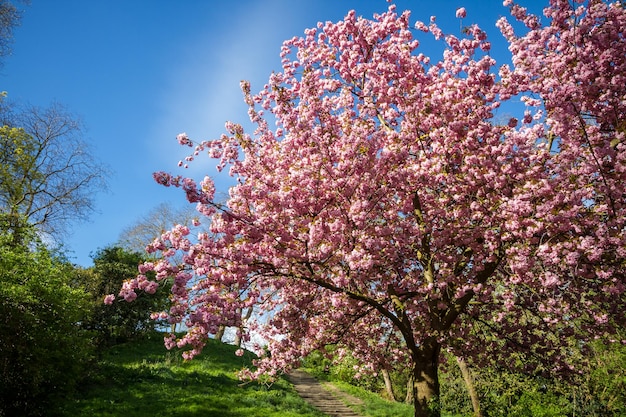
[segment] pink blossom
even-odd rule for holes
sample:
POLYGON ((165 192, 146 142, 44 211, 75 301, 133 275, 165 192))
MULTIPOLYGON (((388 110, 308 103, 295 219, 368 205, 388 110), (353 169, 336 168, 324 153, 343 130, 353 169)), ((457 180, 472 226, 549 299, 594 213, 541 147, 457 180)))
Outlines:
POLYGON ((164 341, 165 347, 169 350, 170 350, 175 347, 176 347, 176 336, 173 334, 169 334, 164 337, 164 341))
POLYGON ((189 138, 186 133, 182 133, 178 135, 177 134, 177 139, 178 143, 185 146, 189 146, 189 147, 193 146, 193 143, 189 138))
POLYGON ((155 282, 151 281, 146 285, 144 291, 149 294, 154 294, 158 288, 159 284, 155 282))
POLYGON ((111 294, 107 295, 106 295, 104 299, 104 304, 108 305, 112 305, 115 300, 115 295, 111 294))
POLYGON ((466 9, 463 7, 456 9, 456 17, 459 18, 465 18, 466 16, 466 9))
POLYGON ((420 21, 417 21, 414 26, 415 28, 416 29, 424 32, 428 32, 429 30, 427 25, 420 21))
POLYGON ((120 296, 122 296, 126 302, 130 302, 134 301, 137 297, 137 294, 132 290, 128 290, 120 292, 120 296))

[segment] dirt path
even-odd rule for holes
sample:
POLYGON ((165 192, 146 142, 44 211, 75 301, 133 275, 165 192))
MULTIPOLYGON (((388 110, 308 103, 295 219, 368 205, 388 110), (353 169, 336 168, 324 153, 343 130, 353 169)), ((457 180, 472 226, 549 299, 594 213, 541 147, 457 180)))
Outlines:
POLYGON ((310 375, 300 370, 294 370, 287 376, 288 380, 292 383, 300 396, 312 405, 329 416, 332 417, 363 417, 345 405, 346 403, 357 404, 362 401, 343 392, 330 384, 322 384, 310 375))

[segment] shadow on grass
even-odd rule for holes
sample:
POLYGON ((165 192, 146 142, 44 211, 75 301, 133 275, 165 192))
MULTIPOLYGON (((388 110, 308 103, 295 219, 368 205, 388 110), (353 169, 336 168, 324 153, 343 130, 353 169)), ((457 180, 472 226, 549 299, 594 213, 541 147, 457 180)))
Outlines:
POLYGON ((253 356, 250 352, 240 358, 234 354, 235 347, 211 341, 202 356, 189 362, 183 362, 176 353, 166 352, 161 340, 145 340, 140 342, 114 347, 104 355, 97 369, 83 385, 76 398, 68 399, 63 408, 62 416, 87 415, 97 417, 146 417, 150 416, 197 417, 203 416, 244 417, 256 416, 285 417, 307 416, 312 417, 323 416, 297 396, 289 384, 281 379, 270 388, 253 383, 241 387, 236 375, 238 370, 251 363, 253 356))

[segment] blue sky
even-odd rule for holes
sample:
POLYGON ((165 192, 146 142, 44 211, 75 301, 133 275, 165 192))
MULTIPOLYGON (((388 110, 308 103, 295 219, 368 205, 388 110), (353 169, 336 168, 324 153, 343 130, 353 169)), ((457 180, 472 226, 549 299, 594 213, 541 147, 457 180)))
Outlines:
MULTIPOLYGON (((338 21, 352 8, 365 18, 388 9, 386 0, 249 0, 212 1, 194 0, 33 0, 30 6, 25 6, 21 24, 15 31, 12 55, 6 58, 0 73, 0 90, 8 91, 9 99, 41 106, 59 102, 82 119, 87 128, 86 137, 98 159, 111 169, 110 191, 96 195, 96 211, 87 223, 74 224, 66 245, 73 263, 91 266, 90 253, 116 242, 120 232, 161 203, 170 202, 178 206, 186 204, 182 191, 160 186, 153 181, 152 172, 161 170, 191 175, 197 178, 216 174, 214 161, 200 157, 186 173, 176 165, 190 149, 180 147, 174 138, 181 131, 196 139, 217 138, 224 130, 224 121, 247 122, 247 115, 239 87, 240 79, 251 80, 253 93, 261 88, 273 70, 280 70, 279 50, 283 40, 302 34, 305 28, 314 27, 318 21, 338 21)), ((508 13, 500 0, 395 1, 399 11, 411 9, 413 20, 427 21, 433 14, 446 32, 458 34, 460 26, 454 14, 458 7, 465 6, 468 12, 463 24, 477 23, 488 32, 496 52, 506 46, 494 24, 498 17, 508 13)), ((540 11, 544 1, 521 1, 540 11)), ((218 182, 218 191, 227 192, 227 181, 218 182)))

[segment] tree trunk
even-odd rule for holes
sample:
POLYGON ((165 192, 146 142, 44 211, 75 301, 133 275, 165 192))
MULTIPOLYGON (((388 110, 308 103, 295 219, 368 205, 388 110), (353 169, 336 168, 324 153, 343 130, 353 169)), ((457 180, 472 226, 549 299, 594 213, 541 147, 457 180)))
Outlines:
POLYGON ((224 325, 220 325, 218 328, 218 330, 215 335, 215 340, 217 340, 222 341, 223 335, 224 337, 225 329, 226 328, 224 325))
POLYGON ((235 333, 234 342, 233 340, 233 345, 240 347, 241 346, 242 338, 242 329, 240 328, 239 327, 235 333))
POLYGON ((463 358, 457 356, 456 359, 463 378, 464 380, 471 400, 474 413, 474 417, 482 417, 478 395, 476 391, 473 379, 467 364, 463 358))
POLYGON ((413 371, 413 391, 415 412, 414 417, 438 417, 440 416, 438 368, 440 349, 440 344, 433 338, 424 341, 420 346, 416 347, 413 357, 414 364, 413 371))
POLYGON ((384 380, 386 393, 390 400, 395 401, 396 401, 395 395, 394 395, 392 382, 389 373, 390 372, 386 369, 382 369, 382 375, 384 380))
POLYGON ((412 372, 407 382, 406 392, 405 403, 409 404, 413 404, 414 402, 414 378, 412 372))
POLYGON ((243 313, 242 315, 242 319, 241 324, 238 329, 236 333, 234 341, 234 345, 239 346, 241 346, 243 332, 244 330, 244 326, 247 320, 249 320, 251 316, 253 311, 253 307, 249 307, 244 317, 243 313))

